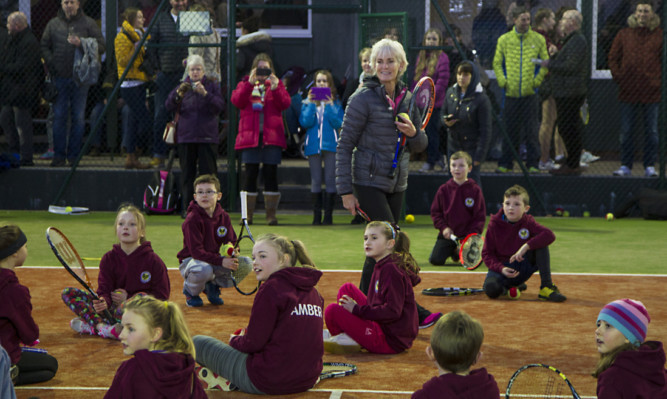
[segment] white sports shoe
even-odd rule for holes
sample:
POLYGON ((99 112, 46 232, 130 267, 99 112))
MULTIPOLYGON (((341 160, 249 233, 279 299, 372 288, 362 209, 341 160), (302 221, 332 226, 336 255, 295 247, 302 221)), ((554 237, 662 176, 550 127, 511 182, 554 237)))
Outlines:
POLYGON ((586 164, 594 162, 599 160, 601 158, 598 156, 594 155, 588 151, 584 151, 581 155, 580 160, 581 163, 586 163, 586 164))
POLYGON ((198 366, 194 368, 198 378, 202 384, 202 387, 206 390, 236 391, 238 389, 235 385, 230 383, 227 379, 218 375, 207 368, 202 366, 198 366))
POLYGON ((654 167, 652 166, 648 166, 650 167, 646 167, 645 172, 645 176, 648 177, 657 177, 658 175, 654 167))
POLYGON ((96 335, 97 333, 94 328, 94 327, 89 324, 80 318, 75 318, 70 321, 70 327, 75 331, 81 334, 83 334, 96 335))
POLYGON ((619 169, 613 172, 613 175, 616 176, 629 176, 631 175, 631 171, 627 166, 623 165, 619 168, 619 169))
POLYGON ((334 354, 344 354, 353 353, 361 351, 361 345, 360 345, 346 333, 343 333, 330 337, 324 340, 324 349, 328 352, 334 354))
POLYGON ((551 159, 550 159, 546 162, 539 161, 539 170, 543 171, 547 171, 559 169, 561 165, 557 164, 551 159))

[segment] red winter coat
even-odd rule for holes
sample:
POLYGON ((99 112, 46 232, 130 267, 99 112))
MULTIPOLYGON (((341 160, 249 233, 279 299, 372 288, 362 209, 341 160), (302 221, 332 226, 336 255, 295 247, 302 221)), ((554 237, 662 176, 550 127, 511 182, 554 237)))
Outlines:
POLYGON ((286 110, 291 105, 291 99, 281 80, 275 90, 271 90, 269 78, 265 82, 265 94, 263 111, 259 112, 252 110, 251 96, 254 84, 249 82, 247 75, 232 93, 232 102, 240 111, 240 121, 234 149, 238 150, 259 147, 260 114, 263 113, 263 146, 271 145, 286 148, 286 141, 282 116, 282 111, 286 110))
POLYGON ((663 38, 663 31, 660 27, 660 18, 654 14, 647 27, 639 27, 633 14, 628 19, 628 27, 621 30, 615 38, 608 56, 608 63, 614 80, 619 86, 618 99, 623 102, 632 103, 659 103, 661 98, 661 53, 663 38))

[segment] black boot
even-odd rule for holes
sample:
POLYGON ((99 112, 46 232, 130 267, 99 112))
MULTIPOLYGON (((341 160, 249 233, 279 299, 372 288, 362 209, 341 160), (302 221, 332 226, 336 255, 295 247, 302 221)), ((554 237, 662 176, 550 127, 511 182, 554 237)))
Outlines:
POLYGON ((332 218, 332 214, 335 201, 336 197, 336 193, 326 193, 324 200, 324 215, 323 219, 322 224, 327 225, 333 225, 332 218))
POLYGON ((313 218, 312 225, 322 225, 322 213, 323 193, 321 192, 316 193, 311 193, 313 204, 313 218))

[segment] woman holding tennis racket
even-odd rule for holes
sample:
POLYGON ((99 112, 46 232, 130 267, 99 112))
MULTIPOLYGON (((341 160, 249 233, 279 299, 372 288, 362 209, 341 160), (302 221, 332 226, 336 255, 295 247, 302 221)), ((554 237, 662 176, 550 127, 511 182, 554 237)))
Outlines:
POLYGON ((598 379, 597 392, 598 399, 667 398, 667 371, 665 367, 666 358, 662 342, 656 341, 645 341, 650 317, 642 302, 630 299, 620 299, 607 304, 601 311, 597 319, 597 328, 595 332, 597 349, 600 354, 600 359, 593 374, 598 379))
POLYGON ((18 375, 13 385, 32 384, 49 380, 54 377, 58 369, 58 361, 44 350, 33 349, 28 347, 39 344, 39 328, 32 317, 32 307, 30 294, 28 288, 20 284, 14 271, 16 267, 22 266, 28 256, 27 243, 27 238, 17 225, 0 225, 0 301, 3 305, 0 309, 0 341, 10 357, 12 375, 18 371, 18 375))
POLYGON ((258 280, 263 282, 256 294, 247 327, 232 336, 228 345, 214 338, 206 336, 194 336, 197 362, 246 393, 280 395, 307 391, 315 385, 322 370, 323 299, 315 287, 322 275, 314 266, 302 242, 271 234, 267 234, 258 238, 253 248, 254 270, 258 280), (302 267, 296 265, 297 260, 302 267))
POLYGON ((149 295, 165 300, 169 298, 170 290, 170 283, 165 264, 153 250, 150 242, 145 239, 146 224, 144 216, 138 208, 133 205, 122 205, 117 214, 115 222, 116 232, 119 242, 102 257, 99 268, 98 289, 99 300, 93 298, 84 291, 77 288, 69 287, 63 290, 61 296, 64 302, 77 316, 69 322, 72 329, 82 334, 98 335, 105 338, 118 339, 120 327, 117 323, 122 317, 122 305, 128 299, 136 295, 149 295), (105 320, 102 314, 106 310, 110 310, 114 320, 105 320))
MULTIPOLYGON (((400 79, 408 65, 404 49, 399 42, 384 38, 374 45, 371 52, 371 64, 373 75, 364 79, 364 86, 355 92, 348 102, 336 154, 336 186, 344 207, 355 216, 358 207, 366 211, 370 220, 385 220, 395 224, 399 219, 408 178, 409 156, 396 157, 405 153, 397 150, 397 142, 401 136, 407 138, 402 148, 407 148, 411 152, 420 152, 426 148, 428 140, 424 131, 411 122, 421 120, 417 114, 408 116, 408 108, 412 95, 400 79)), ((367 293, 375 263, 374 259, 366 257, 359 286, 363 293, 367 293)), ((419 323, 424 326, 432 325, 441 313, 434 314, 419 306, 419 323)))

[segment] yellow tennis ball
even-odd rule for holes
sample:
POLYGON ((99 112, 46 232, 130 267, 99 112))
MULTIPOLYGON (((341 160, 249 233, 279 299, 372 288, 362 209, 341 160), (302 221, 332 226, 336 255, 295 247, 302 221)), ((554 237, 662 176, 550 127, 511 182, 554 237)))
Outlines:
POLYGON ((410 214, 408 214, 407 216, 406 214, 405 221, 408 223, 412 223, 416 220, 415 219, 414 215, 410 214))
POLYGON ((606 216, 606 220, 608 221, 612 221, 614 220, 614 216, 613 213, 607 213, 606 216))
POLYGON ((410 120, 409 115, 406 113, 399 113, 398 116, 402 118, 404 120, 410 120))
POLYGON ((568 217, 570 216, 570 212, 566 210, 564 211, 563 212, 563 217, 568 217))
POLYGON ((73 210, 71 206, 67 206, 65 209, 66 212, 72 212, 72 210, 73 210))

